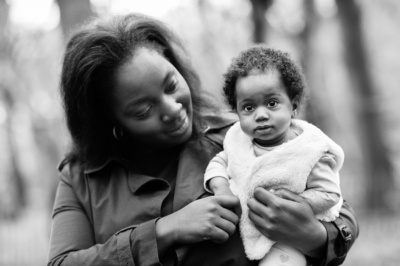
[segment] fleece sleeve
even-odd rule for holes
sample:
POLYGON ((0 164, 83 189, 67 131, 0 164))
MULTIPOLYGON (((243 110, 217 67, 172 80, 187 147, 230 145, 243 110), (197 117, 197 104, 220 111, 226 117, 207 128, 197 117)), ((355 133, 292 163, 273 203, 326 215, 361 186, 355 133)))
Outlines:
POLYGON ((229 180, 229 175, 228 177, 227 171, 228 159, 226 153, 223 150, 219 153, 211 160, 206 169, 204 177, 204 187, 207 192, 212 193, 208 186, 208 181, 214 177, 218 177, 216 176, 227 178, 225 179, 229 180))

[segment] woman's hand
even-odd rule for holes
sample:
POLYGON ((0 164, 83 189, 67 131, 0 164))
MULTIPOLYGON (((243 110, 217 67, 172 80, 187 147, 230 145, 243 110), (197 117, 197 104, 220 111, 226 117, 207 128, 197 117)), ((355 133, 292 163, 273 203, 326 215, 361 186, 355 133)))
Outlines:
POLYGON ((318 258, 323 256, 327 238, 327 233, 324 226, 316 219, 312 210, 308 203, 301 197, 285 189, 278 189, 273 193, 261 188, 257 188, 254 193, 254 197, 248 201, 249 213, 249 217, 259 231, 269 239, 289 245, 298 249, 310 257, 318 258))
MULTIPOLYGON (((217 176, 217 177, 212 178, 208 183, 209 186, 211 191, 213 192, 215 196, 234 196, 236 197, 231 190, 229 182, 226 178, 217 176)), ((240 217, 242 212, 240 203, 233 209, 236 214, 240 217)))
POLYGON ((199 242, 205 240, 210 240, 217 243, 221 243, 227 240, 235 232, 239 217, 231 210, 236 208, 240 204, 237 197, 224 195, 225 196, 217 196, 200 199, 189 204, 180 210, 172 214, 158 220, 156 226, 157 236, 158 242, 166 241, 163 244, 171 245, 176 244, 186 244, 199 242))
MULTIPOLYGON (((232 196, 238 199, 239 202, 239 198, 233 194, 231 190, 229 188, 225 190, 220 190, 214 194, 216 195, 214 196, 232 196)), ((240 218, 240 217, 242 213, 241 205, 239 204, 232 209, 236 215, 240 218)))

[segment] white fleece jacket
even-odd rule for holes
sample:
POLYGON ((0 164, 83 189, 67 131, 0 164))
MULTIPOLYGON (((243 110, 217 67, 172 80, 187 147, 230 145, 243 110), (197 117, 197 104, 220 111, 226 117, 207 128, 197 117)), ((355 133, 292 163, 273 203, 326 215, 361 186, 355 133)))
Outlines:
MULTIPOLYGON (((248 210, 247 203, 248 199, 253 197, 254 191, 256 187, 263 187, 269 189, 285 188, 301 195, 305 191, 308 177, 315 164, 328 152, 334 155, 336 164, 331 168, 339 181, 338 172, 342 168, 344 157, 344 153, 340 146, 333 141, 319 129, 311 124, 305 121, 294 119, 292 123, 294 127, 299 128, 302 133, 294 139, 281 145, 276 147, 271 151, 259 157, 255 155, 252 141, 241 129, 239 122, 233 125, 227 133, 224 142, 224 149, 228 158, 228 163, 227 172, 230 178, 231 189, 240 199, 242 210, 242 215, 240 221, 240 232, 244 245, 246 254, 249 259, 256 260, 263 258, 270 249, 274 242, 262 235, 255 227, 248 217, 248 210)), ((341 197, 339 203, 325 212, 316 214, 317 219, 327 221, 333 221, 338 215, 343 201, 341 197)), ((319 204, 319 198, 306 198, 310 204, 319 204)), ((314 194, 308 195, 304 194, 305 197, 313 197, 314 194)))

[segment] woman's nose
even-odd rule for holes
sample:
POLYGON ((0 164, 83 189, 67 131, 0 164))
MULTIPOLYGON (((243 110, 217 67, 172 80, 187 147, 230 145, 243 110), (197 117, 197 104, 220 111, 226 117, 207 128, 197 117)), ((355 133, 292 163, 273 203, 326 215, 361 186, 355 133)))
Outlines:
POLYGON ((266 108, 260 107, 262 108, 257 108, 256 112, 255 113, 255 118, 256 122, 259 122, 269 120, 270 116, 269 117, 268 109, 266 108))
POLYGON ((177 102, 175 98, 170 97, 168 100, 167 98, 163 105, 162 111, 161 118, 163 122, 168 122, 173 121, 181 116, 180 115, 180 114, 183 107, 181 103, 177 102))

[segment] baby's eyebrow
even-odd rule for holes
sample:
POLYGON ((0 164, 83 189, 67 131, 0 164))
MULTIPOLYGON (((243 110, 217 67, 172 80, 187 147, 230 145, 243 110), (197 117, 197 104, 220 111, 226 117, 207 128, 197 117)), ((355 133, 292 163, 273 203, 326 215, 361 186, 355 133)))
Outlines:
POLYGON ((277 96, 281 96, 281 93, 273 92, 272 93, 266 94, 264 95, 267 97, 277 96))
POLYGON ((243 99, 237 102, 240 104, 246 104, 254 102, 251 98, 247 98, 243 99))

